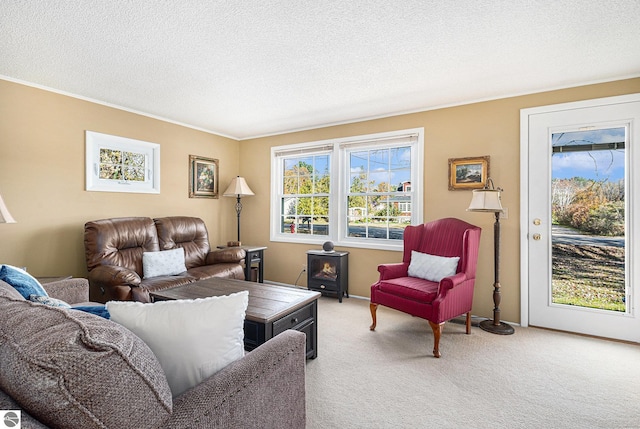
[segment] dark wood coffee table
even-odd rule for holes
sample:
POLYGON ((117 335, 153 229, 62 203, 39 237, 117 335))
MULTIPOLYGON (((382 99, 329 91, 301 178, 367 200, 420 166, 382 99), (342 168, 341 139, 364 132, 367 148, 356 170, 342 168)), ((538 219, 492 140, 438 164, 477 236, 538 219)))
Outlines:
POLYGON ((246 350, 252 350, 287 329, 294 329, 305 333, 307 337, 306 357, 312 359, 317 357, 317 303, 320 293, 291 287, 287 287, 237 280, 217 278, 213 278, 150 293, 152 301, 184 299, 193 299, 227 295, 244 290, 249 291, 249 297, 244 326, 244 341, 246 350))

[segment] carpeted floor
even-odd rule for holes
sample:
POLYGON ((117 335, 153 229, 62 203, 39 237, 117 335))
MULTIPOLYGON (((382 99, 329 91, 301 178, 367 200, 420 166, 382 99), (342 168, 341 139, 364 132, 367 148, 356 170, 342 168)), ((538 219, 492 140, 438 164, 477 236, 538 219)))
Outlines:
POLYGON ((446 323, 440 345, 441 359, 432 356, 432 332, 427 321, 379 306, 376 332, 369 331, 370 320, 369 301, 352 297, 340 303, 333 297, 320 297, 318 316, 318 358, 307 362, 307 428, 479 428, 640 428, 640 345, 623 343, 533 328, 517 328, 513 336, 498 336, 473 327, 471 335, 464 335, 464 324, 446 323))

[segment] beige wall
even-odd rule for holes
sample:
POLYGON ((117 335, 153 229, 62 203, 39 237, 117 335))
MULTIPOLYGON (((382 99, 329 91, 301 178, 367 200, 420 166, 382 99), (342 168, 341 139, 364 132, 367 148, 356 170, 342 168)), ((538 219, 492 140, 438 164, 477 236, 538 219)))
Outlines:
MULTIPOLYGON (((471 199, 469 191, 448 191, 448 158, 490 155, 491 159, 491 176, 497 185, 503 188, 503 206, 509 209, 508 219, 501 220, 502 232, 501 251, 502 319, 513 322, 520 321, 519 216, 520 109, 558 103, 640 92, 640 79, 627 80, 510 98, 344 125, 251 140, 241 142, 240 155, 242 159, 241 171, 257 196, 243 200, 243 241, 267 246, 265 273, 267 279, 284 283, 294 283, 306 259, 306 252, 312 245, 269 242, 269 214, 270 148, 274 146, 419 127, 425 128, 424 175, 425 184, 424 203, 424 221, 450 216, 460 218, 483 228, 480 256, 473 314, 490 317, 493 309, 493 216, 489 214, 465 212, 471 199)), ((401 252, 336 248, 350 251, 349 290, 352 295, 369 297, 369 286, 377 280, 377 265, 381 263, 401 261, 401 252)), ((306 284, 306 278, 303 274, 300 284, 306 284)))
MULTIPOLYGON (((473 313, 482 316, 491 316, 493 272, 492 215, 466 212, 470 197, 469 192, 448 190, 447 179, 448 158, 490 155, 491 175, 496 184, 504 188, 503 203, 509 210, 509 218, 502 221, 502 319, 518 323, 520 314, 519 253, 519 181, 520 109, 550 104, 640 92, 640 79, 626 80, 467 105, 239 142, 173 124, 26 86, 0 80, 0 191, 18 224, 0 224, 0 262, 26 267, 35 275, 85 275, 83 224, 89 220, 119 216, 144 216, 189 215, 202 217, 208 226, 212 246, 235 239, 236 229, 233 198, 188 199, 188 156, 192 154, 219 159, 221 192, 235 174, 244 175, 256 196, 243 198, 242 238, 245 243, 269 246, 265 256, 265 278, 286 284, 295 282, 311 245, 269 242, 270 150, 272 146, 419 127, 425 128, 425 170, 424 221, 453 215, 483 227, 481 250, 473 313), (84 192, 84 130, 89 130, 158 143, 161 147, 161 195, 84 192)), ((400 252, 370 250, 350 248, 350 294, 368 297, 369 287, 377 278, 376 266, 381 263, 400 261, 400 252)), ((304 274, 300 283, 306 284, 304 274)))
POLYGON ((25 267, 36 276, 63 275, 86 276, 83 239, 83 226, 86 221, 119 216, 148 216, 189 215, 203 218, 208 228, 211 242, 214 246, 235 238, 235 221, 234 200, 230 198, 210 199, 188 199, 189 154, 219 159, 221 192, 239 171, 238 142, 226 138, 27 86, 0 80, 0 191, 18 224, 0 224, 0 262, 25 267), (130 193, 85 192, 85 129, 161 144, 161 191, 159 195, 130 193))

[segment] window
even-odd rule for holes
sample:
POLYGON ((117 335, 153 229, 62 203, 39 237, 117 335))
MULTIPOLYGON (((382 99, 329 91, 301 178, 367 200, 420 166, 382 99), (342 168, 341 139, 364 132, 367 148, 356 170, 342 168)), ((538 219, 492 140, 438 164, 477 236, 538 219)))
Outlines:
POLYGON ((291 234, 329 235, 329 207, 330 185, 330 154, 317 154, 316 155, 283 157, 283 173, 282 180, 283 192, 281 210, 281 234, 291 234))
POLYGON ((328 239, 341 246, 401 249, 404 229, 408 224, 418 224, 422 222, 422 200, 423 128, 396 132, 326 141, 314 142, 272 148, 272 194, 277 197, 272 199, 271 214, 271 240, 321 244, 328 239))
POLYGON ((86 191, 156 193, 160 193, 160 145, 152 143, 99 133, 86 131, 86 191))

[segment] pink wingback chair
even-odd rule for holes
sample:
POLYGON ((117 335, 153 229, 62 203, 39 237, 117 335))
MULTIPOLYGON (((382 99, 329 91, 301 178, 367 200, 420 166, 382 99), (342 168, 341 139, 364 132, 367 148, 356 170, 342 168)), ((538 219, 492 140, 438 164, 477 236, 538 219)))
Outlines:
MULTIPOLYGON (((406 227, 404 234, 404 248, 403 261, 399 263, 378 265, 379 280, 371 286, 370 308, 372 317, 371 331, 376 329, 376 311, 379 304, 428 320, 434 335, 434 344, 433 353, 436 358, 440 357, 439 342, 445 322, 466 313, 466 333, 470 335, 471 325, 470 321, 481 228, 454 218, 444 218, 420 225, 406 227), (443 257, 460 257, 455 274, 442 278, 439 282, 409 276, 412 251, 443 257)), ((414 273, 415 265, 410 270, 414 273)))

